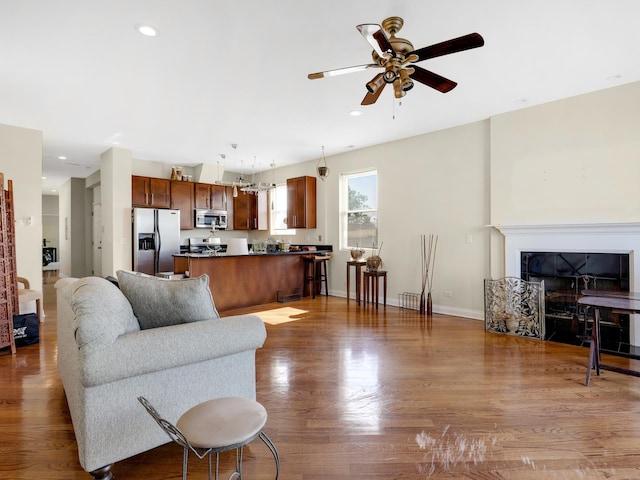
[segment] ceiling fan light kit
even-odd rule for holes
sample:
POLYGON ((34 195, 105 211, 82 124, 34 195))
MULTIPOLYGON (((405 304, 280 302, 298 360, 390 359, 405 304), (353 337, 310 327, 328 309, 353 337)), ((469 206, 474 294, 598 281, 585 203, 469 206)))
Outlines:
POLYGON ((415 50, 412 43, 408 40, 395 36, 405 23, 402 18, 395 16, 383 20, 382 25, 372 24, 365 24, 357 25, 357 29, 373 48, 372 54, 373 64, 367 64, 308 74, 308 79, 316 79, 356 72, 372 68, 383 68, 384 72, 378 74, 366 84, 367 93, 361 103, 363 105, 370 105, 376 102, 386 84, 393 84, 395 98, 401 98, 414 86, 416 81, 444 93, 451 91, 458 83, 416 65, 409 65, 432 58, 484 46, 484 39, 479 33, 473 33, 415 50))

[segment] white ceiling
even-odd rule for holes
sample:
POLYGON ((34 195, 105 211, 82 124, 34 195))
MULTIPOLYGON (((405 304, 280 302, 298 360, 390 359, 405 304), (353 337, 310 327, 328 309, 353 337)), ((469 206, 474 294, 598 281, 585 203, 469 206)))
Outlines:
POLYGON ((44 139, 45 194, 70 176, 85 177, 98 169, 100 154, 116 143, 132 150, 134 158, 186 165, 220 161, 220 153, 226 154, 225 169, 234 171, 267 168, 272 161, 279 166, 319 158, 324 145, 326 156, 488 118, 500 113, 640 80, 640 3, 636 0, 541 0, 537 1, 481 0, 326 0, 319 2, 296 0, 0 0, 0 123, 42 130, 44 139), (307 73, 369 63, 371 48, 355 27, 361 23, 378 23, 390 15, 402 16, 406 22, 399 34, 418 48, 477 31, 486 39, 484 47, 421 62, 421 66, 458 82, 458 87, 446 95, 419 84, 399 102, 388 87, 374 106, 360 107, 366 84, 377 72, 372 70, 317 80, 307 80, 307 73), (139 23, 148 23, 159 30, 155 38, 142 37, 134 28, 139 23), (363 110, 360 118, 347 115, 353 109, 363 110), (235 156, 231 144, 239 144, 235 156))

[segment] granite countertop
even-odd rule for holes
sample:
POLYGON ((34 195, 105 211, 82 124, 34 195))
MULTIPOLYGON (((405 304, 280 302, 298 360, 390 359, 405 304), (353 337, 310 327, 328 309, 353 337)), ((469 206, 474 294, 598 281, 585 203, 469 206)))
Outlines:
POLYGON ((250 253, 246 255, 232 255, 228 256, 223 252, 216 255, 214 252, 210 253, 185 253, 173 254, 174 257, 205 258, 239 257, 245 257, 249 256, 253 257, 272 256, 311 254, 320 255, 318 256, 328 255, 333 252, 329 250, 317 251, 272 252, 250 253))
MULTIPOLYGON (((279 251, 271 252, 258 252, 250 253, 247 255, 230 255, 235 257, 258 256, 274 256, 289 255, 314 254, 319 256, 332 254, 333 252, 332 245, 295 245, 292 247, 300 249, 299 250, 284 252, 279 251), (313 250, 303 250, 304 248, 308 248, 310 247, 316 248, 313 250)), ((186 252, 182 251, 181 253, 172 255, 178 257, 201 258, 212 258, 225 257, 227 256, 225 252, 221 252, 217 254, 215 252, 197 253, 186 252)), ((226 247, 226 245, 221 245, 222 247, 226 247)))

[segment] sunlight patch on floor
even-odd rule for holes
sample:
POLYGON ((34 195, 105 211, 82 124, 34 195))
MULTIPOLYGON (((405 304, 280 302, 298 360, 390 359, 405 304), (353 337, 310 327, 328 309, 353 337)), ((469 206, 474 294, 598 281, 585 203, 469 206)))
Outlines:
POLYGON ((276 309, 262 311, 253 313, 261 318, 266 323, 272 325, 276 325, 295 321, 300 319, 302 315, 307 314, 308 310, 303 310, 290 307, 284 307, 276 309))

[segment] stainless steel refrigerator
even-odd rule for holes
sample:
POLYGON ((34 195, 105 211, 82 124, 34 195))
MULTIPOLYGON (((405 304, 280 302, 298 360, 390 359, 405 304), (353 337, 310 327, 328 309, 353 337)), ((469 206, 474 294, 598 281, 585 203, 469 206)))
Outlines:
POLYGON ((174 268, 173 254, 180 253, 180 210, 141 208, 134 208, 132 212, 133 230, 133 271, 154 275, 160 272, 173 272, 174 268))

